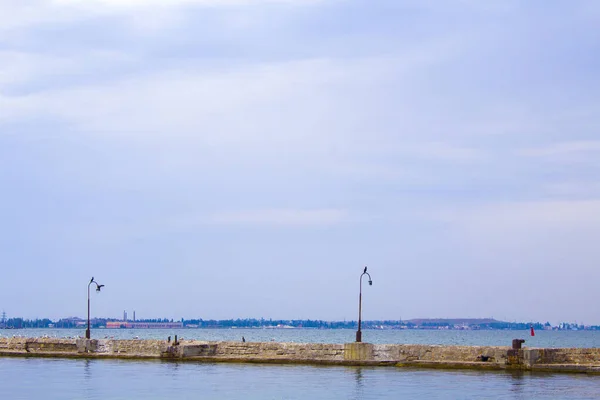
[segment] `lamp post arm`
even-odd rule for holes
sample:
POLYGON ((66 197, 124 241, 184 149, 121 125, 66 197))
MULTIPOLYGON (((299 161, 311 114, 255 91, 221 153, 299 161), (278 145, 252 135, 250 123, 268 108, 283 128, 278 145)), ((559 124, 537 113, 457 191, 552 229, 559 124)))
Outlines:
POLYGON ((371 282, 371 278, 369 273, 365 271, 361 275, 359 279, 359 314, 358 327, 358 331, 361 331, 361 325, 362 297, 362 279, 365 274, 369 276, 369 279, 371 282))
POLYGON ((86 335, 86 339, 91 339, 90 328, 90 287, 93 282, 96 286, 96 291, 97 289, 98 293, 103 285, 99 285, 94 279, 94 277, 93 276, 88 284, 87 291, 87 324, 86 335))
POLYGON ((362 334, 361 330, 362 320, 362 279, 365 274, 369 277, 369 284, 372 285, 372 279, 370 275, 366 270, 366 266, 364 272, 360 275, 359 282, 359 310, 358 325, 358 329, 356 333, 356 342, 361 342, 362 340, 362 334))
POLYGON ((90 339, 90 286, 93 281, 93 277, 92 280, 88 283, 87 292, 87 324, 86 335, 86 339, 90 339))

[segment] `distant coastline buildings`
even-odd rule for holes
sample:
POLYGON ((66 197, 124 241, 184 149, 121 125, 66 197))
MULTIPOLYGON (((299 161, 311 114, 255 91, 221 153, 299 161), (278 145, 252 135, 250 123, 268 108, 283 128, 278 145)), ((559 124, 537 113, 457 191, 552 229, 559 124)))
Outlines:
POLYGON ((184 327, 183 322, 142 322, 120 321, 106 321, 106 329, 163 329, 182 328, 184 327))
POLYGON ((132 321, 128 319, 128 315, 126 309, 123 312, 123 320, 121 321, 107 320, 105 324, 105 329, 171 329, 184 328, 184 324, 183 321, 176 322, 172 321, 165 320, 159 321, 142 321, 136 321, 136 313, 134 309, 133 314, 133 319, 132 321))
MULTIPOLYGON (((260 318, 234 319, 223 320, 183 319, 176 321, 167 318, 137 319, 133 310, 133 320, 127 319, 127 312, 123 313, 123 319, 117 318, 90 318, 90 324, 93 329, 192 329, 234 329, 239 328, 258 329, 356 329, 357 321, 289 320, 277 320, 260 318)), ((532 326, 536 331, 545 330, 589 330, 600 331, 600 325, 589 325, 562 322, 556 325, 552 325, 548 322, 544 323, 536 322, 513 322, 499 321, 492 318, 468 318, 446 319, 379 320, 363 321, 363 328, 383 330, 393 329, 446 330, 530 330, 532 326)), ((7 317, 6 312, 0 312, 0 329, 49 328, 84 329, 87 324, 87 320, 79 317, 71 317, 52 320, 46 318, 30 320, 18 317, 7 317)))

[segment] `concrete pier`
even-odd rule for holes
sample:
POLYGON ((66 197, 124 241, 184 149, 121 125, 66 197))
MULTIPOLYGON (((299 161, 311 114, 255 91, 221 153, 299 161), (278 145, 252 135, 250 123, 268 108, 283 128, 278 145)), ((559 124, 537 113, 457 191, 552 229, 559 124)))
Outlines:
POLYGON ((0 356, 84 358, 151 359, 182 361, 214 362, 265 363, 361 366, 386 366, 452 369, 461 368, 483 370, 512 370, 585 373, 600 374, 600 348, 532 348, 514 349, 508 346, 458 346, 356 343, 339 344, 319 343, 239 342, 224 341, 218 342, 181 340, 175 343, 164 340, 60 339, 52 338, 16 338, 0 338, 0 356))

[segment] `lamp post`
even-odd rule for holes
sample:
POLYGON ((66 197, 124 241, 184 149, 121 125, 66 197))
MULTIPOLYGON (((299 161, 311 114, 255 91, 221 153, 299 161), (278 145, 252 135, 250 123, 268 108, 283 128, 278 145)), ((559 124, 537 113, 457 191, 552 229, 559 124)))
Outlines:
POLYGON ((94 277, 92 277, 88 285, 87 296, 87 324, 86 335, 86 339, 90 339, 91 336, 90 331, 90 286, 93 282, 96 286, 96 291, 100 293, 101 289, 104 285, 98 284, 94 279, 94 277))
POLYGON ((360 277, 359 290, 359 312, 358 325, 358 329, 356 333, 356 342, 362 342, 361 322, 362 300, 362 279, 365 274, 369 277, 369 282, 368 280, 369 285, 372 285, 372 280, 370 275, 367 271, 367 267, 365 266, 364 270, 360 277))

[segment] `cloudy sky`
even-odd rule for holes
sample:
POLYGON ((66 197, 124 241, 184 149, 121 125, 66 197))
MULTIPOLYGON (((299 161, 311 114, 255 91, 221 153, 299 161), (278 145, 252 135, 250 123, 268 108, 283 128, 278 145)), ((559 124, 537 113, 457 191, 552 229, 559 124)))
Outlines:
POLYGON ((468 317, 600 324, 600 56, 600 7, 597 1, 340 0, 0 0, 0 311, 25 318, 86 316, 86 286, 93 275, 107 289, 92 298, 92 315, 114 318, 135 310, 138 318, 269 318, 356 319, 359 275, 367 264, 375 284, 364 289, 363 318, 468 317))

